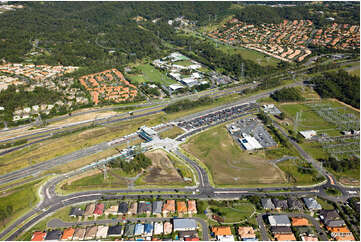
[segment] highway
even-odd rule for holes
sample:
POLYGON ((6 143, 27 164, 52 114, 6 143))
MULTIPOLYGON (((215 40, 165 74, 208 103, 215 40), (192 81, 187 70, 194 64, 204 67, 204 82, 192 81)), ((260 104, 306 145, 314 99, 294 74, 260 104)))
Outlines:
MULTIPOLYGON (((98 200, 129 199, 162 198, 166 199, 170 198, 209 199, 226 198, 233 199, 248 195, 267 196, 289 195, 301 197, 304 196, 318 196, 335 202, 346 201, 349 197, 358 195, 357 193, 352 195, 348 191, 359 191, 355 188, 346 188, 337 183, 336 179, 330 180, 330 175, 309 156, 297 143, 293 142, 281 128, 275 125, 276 128, 286 136, 304 158, 313 164, 322 175, 326 176, 327 182, 308 187, 279 187, 257 188, 216 188, 211 185, 209 179, 207 172, 195 161, 184 155, 177 149, 173 150, 174 154, 189 164, 196 172, 198 183, 196 187, 175 188, 123 189, 102 190, 78 192, 64 196, 60 195, 56 193, 56 186, 64 180, 72 176, 78 175, 82 171, 74 171, 54 177, 44 184, 41 189, 42 200, 37 207, 18 219, 3 231, 0 234, 0 238, 2 238, 13 230, 14 230, 7 240, 14 240, 23 232, 38 222, 46 216, 66 206, 84 202, 98 200), (336 187, 342 191, 342 195, 339 197, 328 196, 323 190, 328 187, 336 187), (29 221, 23 222, 29 219, 29 221)), ((9 181, 13 181, 27 176, 27 172, 32 173, 37 170, 46 169, 52 165, 61 162, 70 162, 75 159, 106 148, 106 144, 104 143, 82 150, 73 153, 66 156, 58 157, 52 160, 38 164, 38 167, 26 168, 11 175, 4 177, 0 177, 2 182, 9 181)), ((269 95, 275 90, 271 91, 266 91, 248 98, 242 99, 233 104, 238 104, 246 100, 250 102, 269 95)), ((181 119, 187 119, 202 115, 219 110, 232 104, 228 104, 219 107, 187 116, 181 119)), ((299 83, 295 83, 291 85, 299 85, 299 83)))

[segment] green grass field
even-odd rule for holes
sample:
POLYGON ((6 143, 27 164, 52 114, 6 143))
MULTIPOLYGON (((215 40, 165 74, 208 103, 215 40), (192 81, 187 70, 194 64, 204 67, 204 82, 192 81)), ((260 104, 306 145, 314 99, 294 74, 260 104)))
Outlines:
POLYGON ((164 139, 165 138, 167 137, 172 139, 175 138, 180 135, 184 133, 184 130, 178 127, 179 126, 175 126, 171 128, 164 131, 160 133, 159 134, 160 138, 164 139))
POLYGON ((163 84, 168 85, 172 84, 177 83, 177 82, 169 77, 164 73, 163 73, 155 68, 150 64, 141 64, 136 67, 143 73, 137 74, 127 74, 127 76, 132 82, 139 83, 154 82, 163 84))
POLYGON ((295 185, 309 185, 314 184, 321 181, 317 181, 314 179, 316 176, 317 172, 318 171, 314 170, 314 174, 305 174, 300 172, 298 168, 298 167, 301 163, 300 161, 294 160, 286 160, 288 161, 284 161, 277 163, 277 165, 281 170, 285 172, 286 175, 289 182, 295 185))
POLYGON ((284 183, 285 179, 282 171, 273 166, 265 160, 265 155, 263 151, 253 152, 250 153, 242 150, 238 144, 236 144, 224 126, 219 126, 191 137, 187 143, 183 145, 183 149, 203 162, 210 171, 216 185, 243 185, 266 184, 284 183))
POLYGON ((235 223, 242 222, 248 220, 255 210, 255 209, 254 205, 248 202, 238 202, 228 207, 224 207, 216 206, 211 205, 209 208, 224 219, 224 223, 235 223))

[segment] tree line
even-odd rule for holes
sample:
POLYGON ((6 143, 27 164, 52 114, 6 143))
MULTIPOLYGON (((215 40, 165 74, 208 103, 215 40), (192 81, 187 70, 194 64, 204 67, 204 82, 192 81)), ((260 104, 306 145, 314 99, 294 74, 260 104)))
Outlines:
POLYGON ((125 173, 129 174, 133 174, 138 173, 143 169, 145 169, 151 165, 152 163, 151 159, 147 157, 142 153, 140 153, 136 155, 135 154, 134 159, 128 162, 121 158, 117 158, 113 160, 109 163, 112 168, 121 168, 125 173))
POLYGON ((183 110, 187 110, 196 107, 210 104, 214 101, 209 97, 202 97, 197 100, 193 101, 192 101, 188 99, 178 101, 172 104, 170 104, 163 110, 167 113, 171 113, 178 112, 183 110))
POLYGON ((271 96, 273 99, 279 102, 296 101, 303 101, 304 99, 304 98, 301 94, 301 93, 297 88, 291 87, 289 88, 283 88, 274 92, 271 96))

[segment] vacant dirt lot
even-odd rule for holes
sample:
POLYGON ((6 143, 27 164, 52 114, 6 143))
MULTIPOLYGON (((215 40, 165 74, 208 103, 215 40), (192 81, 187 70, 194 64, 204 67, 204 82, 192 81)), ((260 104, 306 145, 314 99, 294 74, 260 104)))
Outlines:
POLYGON ((215 185, 245 185, 268 184, 278 184, 286 182, 283 172, 279 169, 271 164, 265 159, 265 155, 263 151, 251 152, 244 151, 236 144, 228 133, 225 127, 221 126, 201 133, 191 138, 183 147, 186 151, 190 153, 206 164, 212 174, 215 185))
POLYGON ((146 152, 145 155, 152 160, 152 166, 147 169, 144 177, 143 178, 143 182, 147 185, 155 185, 162 184, 160 185, 168 184, 170 185, 182 183, 183 181, 182 177, 179 174, 171 161, 167 156, 166 152, 162 150, 154 150, 156 151, 146 152))

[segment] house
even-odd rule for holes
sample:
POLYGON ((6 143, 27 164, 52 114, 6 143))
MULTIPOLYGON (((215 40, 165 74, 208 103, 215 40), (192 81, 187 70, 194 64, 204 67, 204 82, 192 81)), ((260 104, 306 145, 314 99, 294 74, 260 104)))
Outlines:
POLYGON ((61 240, 72 240, 75 230, 74 228, 66 228, 65 230, 64 228, 63 234, 61 238, 61 240))
POLYGON ((178 214, 183 214, 187 213, 187 207, 185 201, 177 201, 177 210, 178 214))
POLYGON ((91 203, 87 205, 86 208, 84 212, 84 216, 89 217, 93 215, 95 208, 95 204, 93 203, 91 203))
POLYGON ((275 209, 280 210, 287 210, 288 208, 287 200, 282 200, 275 198, 273 199, 272 200, 272 201, 275 207, 275 209))
POLYGON ((296 241, 296 239, 293 233, 289 234, 278 234, 274 235, 275 239, 278 241, 296 241))
POLYGON ((306 139, 311 139, 312 137, 317 135, 317 132, 313 130, 307 130, 305 131, 299 131, 300 134, 306 139))
POLYGON ((76 241, 83 240, 85 235, 86 229, 82 228, 76 228, 73 236, 73 240, 76 241))
POLYGON ((169 222, 165 222, 164 225, 163 229, 164 233, 164 235, 167 235, 172 233, 172 229, 173 227, 171 223, 169 222))
POLYGON ((271 226, 271 232, 274 234, 287 234, 292 233, 291 227, 289 226, 271 226))
POLYGON ((341 227, 333 227, 335 228, 330 227, 326 227, 329 232, 331 233, 331 237, 334 238, 339 237, 352 236, 352 234, 350 230, 345 226, 341 227))
POLYGON ((86 232, 84 238, 86 240, 93 240, 95 238, 97 231, 97 226, 91 226, 93 227, 88 227, 86 230, 86 232))
POLYGON ((84 212, 83 209, 82 209, 78 207, 72 207, 70 211, 69 216, 74 217, 78 217, 83 216, 84 212))
POLYGON ((108 233, 109 226, 98 226, 96 235, 96 239, 105 239, 107 237, 108 233))
POLYGON ((247 226, 249 227, 239 227, 238 230, 238 234, 241 240, 243 241, 256 240, 256 235, 254 230, 253 227, 247 226))
POLYGON ((302 241, 318 241, 318 238, 317 237, 309 236, 301 236, 302 241))
POLYGON ((287 201, 289 210, 303 210, 303 204, 300 200, 293 198, 288 198, 287 201))
POLYGON ((325 225, 329 227, 341 227, 345 226, 345 224, 344 220, 342 220, 336 210, 323 210, 321 211, 320 212, 320 218, 325 225))
POLYGON ((228 226, 223 226, 219 227, 212 227, 212 232, 214 236, 231 235, 232 235, 231 228, 228 226))
POLYGON ((291 226, 291 224, 289 219, 287 215, 270 215, 272 216, 268 216, 268 220, 270 225, 273 226, 289 226, 287 227, 291 226))
POLYGON ((135 236, 143 235, 144 231, 144 224, 141 224, 139 223, 135 225, 134 237, 135 236))
POLYGON ((122 236, 122 226, 120 225, 115 225, 113 226, 109 226, 107 233, 108 236, 111 237, 117 237, 122 236))
POLYGON ((161 201, 153 201, 152 207, 152 211, 153 215, 161 215, 162 211, 163 202, 161 201))
POLYGON ((261 199, 261 202, 263 209, 267 210, 271 210, 275 209, 275 207, 270 198, 265 198, 267 199, 261 199))
POLYGON ((53 231, 48 231, 46 235, 45 240, 60 240, 62 234, 60 230, 51 230, 53 231))
POLYGON ((193 219, 174 219, 173 222, 174 229, 173 227, 174 232, 179 231, 183 231, 196 230, 197 228, 197 224, 195 220, 193 219))
POLYGON ((198 237, 198 231, 194 230, 190 231, 180 231, 178 234, 180 239, 191 238, 198 237))
POLYGON ((322 206, 313 198, 303 198, 304 201, 306 205, 307 209, 312 210, 321 210, 322 208, 322 206))
POLYGON ((291 219, 292 223, 291 221, 292 226, 296 227, 299 226, 310 226, 308 219, 304 218, 302 218, 292 217, 291 219))
POLYGON ((152 236, 153 232, 153 223, 148 223, 144 225, 144 236, 152 236))
POLYGON ((145 213, 150 214, 152 210, 151 203, 146 201, 140 201, 138 204, 138 214, 143 214, 145 213))
POLYGON ((234 236, 232 235, 223 235, 225 236, 219 235, 221 236, 217 236, 217 241, 227 242, 230 241, 235 241, 234 238, 234 236))
POLYGON ((111 205, 109 208, 105 209, 104 213, 106 216, 111 215, 117 215, 118 213, 118 205, 111 205))
POLYGON ((128 214, 131 215, 136 215, 137 213, 138 204, 137 202, 133 202, 133 204, 132 202, 128 211, 128 214))
POLYGON ((161 222, 155 222, 154 225, 154 235, 159 235, 163 233, 163 223, 161 222))
POLYGON ((199 241, 201 240, 197 237, 188 237, 184 238, 184 241, 199 241))
MULTIPOLYGON (((118 209, 117 214, 120 215, 124 215, 128 213, 128 203, 126 202, 120 202, 118 206, 118 209)), ((135 213, 136 215, 136 212, 135 213)))
POLYGON ((135 226, 135 224, 128 224, 125 226, 124 235, 126 237, 130 237, 134 236, 135 226))
POLYGON ((191 214, 195 214, 197 213, 196 202, 195 200, 188 200, 188 213, 191 214))
POLYGON ((94 213, 93 211, 94 216, 99 216, 103 215, 104 208, 104 204, 103 203, 99 203, 95 205, 94 213))
POLYGON ((168 213, 174 213, 175 211, 175 200, 167 200, 166 203, 164 203, 162 210, 163 216, 167 216, 168 213))
POLYGON ((31 238, 31 241, 44 241, 45 237, 46 237, 46 233, 44 232, 37 231, 35 232, 34 232, 31 238))

